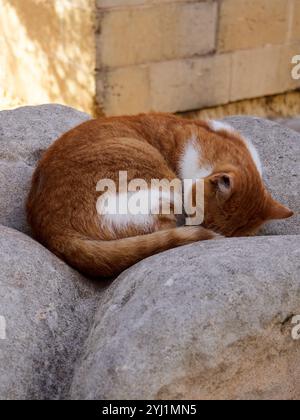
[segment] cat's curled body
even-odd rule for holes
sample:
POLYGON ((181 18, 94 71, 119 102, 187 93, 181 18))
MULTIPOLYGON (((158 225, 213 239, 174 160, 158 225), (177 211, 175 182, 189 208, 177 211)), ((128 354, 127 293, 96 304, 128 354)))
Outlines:
POLYGON ((293 213, 287 208, 273 200, 263 184, 259 158, 253 146, 228 126, 214 122, 191 121, 166 114, 151 114, 131 117, 116 117, 91 120, 75 128, 58 139, 43 156, 34 174, 27 205, 27 216, 35 237, 53 252, 72 266, 87 275, 95 277, 113 277, 138 261, 162 251, 201 240, 213 239, 220 236, 240 236, 253 234, 268 220, 290 217, 293 213), (118 184, 120 171, 127 171, 128 181, 139 178, 149 182, 153 179, 166 179, 171 181, 175 178, 203 179, 205 187, 205 216, 202 226, 177 226, 176 215, 152 214, 136 219, 132 216, 102 215, 97 212, 98 193, 96 187, 101 179, 111 179, 118 184))

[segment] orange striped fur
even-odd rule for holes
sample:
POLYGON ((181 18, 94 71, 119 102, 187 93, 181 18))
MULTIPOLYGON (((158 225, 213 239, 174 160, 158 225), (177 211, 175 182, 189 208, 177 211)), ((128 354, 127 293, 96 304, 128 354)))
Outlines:
POLYGON ((186 120, 165 114, 150 114, 131 117, 104 118, 89 121, 75 128, 58 139, 43 156, 34 174, 27 205, 28 219, 36 238, 58 256, 83 273, 95 277, 112 277, 139 261, 156 253, 197 241, 219 238, 219 234, 227 237, 253 235, 266 221, 289 217, 294 213, 274 200, 264 186, 256 153, 249 143, 229 127, 220 124, 186 120), (96 205, 99 194, 96 190, 97 181, 108 178, 117 182, 119 170, 128 171, 128 180, 141 178, 149 182, 152 178, 167 179, 182 178, 186 174, 204 180, 205 190, 205 218, 202 226, 179 226, 175 214, 151 216, 147 224, 130 222, 110 225, 105 218, 97 213, 96 205))

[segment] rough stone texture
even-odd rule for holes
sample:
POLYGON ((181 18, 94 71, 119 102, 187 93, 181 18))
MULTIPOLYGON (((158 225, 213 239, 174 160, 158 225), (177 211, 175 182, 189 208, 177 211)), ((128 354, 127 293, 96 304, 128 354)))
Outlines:
POLYGON ((294 73, 295 71, 295 64, 292 60, 295 56, 299 55, 300 47, 300 38, 299 41, 289 45, 282 47, 282 51, 281 64, 277 71, 281 74, 282 85, 286 91, 298 89, 299 91, 300 86, 299 71, 295 72, 297 73, 296 78, 294 73))
POLYGON ((130 0, 96 0, 96 4, 98 8, 109 8, 121 6, 123 7, 126 6, 149 5, 168 3, 173 2, 171 3, 182 2, 182 0, 130 0))
POLYGON ((88 339, 82 361, 77 369, 72 387, 72 398, 93 399, 241 399, 287 399, 300 398, 300 345, 291 338, 292 327, 290 316, 300 313, 300 237, 284 237, 233 239, 197 244, 168 252, 144 261, 121 275, 101 299, 94 326, 88 339))
POLYGON ((35 166, 44 151, 61 135, 68 130, 90 118, 88 115, 77 111, 70 108, 57 105, 44 105, 46 106, 20 108, 13 111, 4 111, 0 112, 0 224, 2 224, 28 233, 28 227, 25 218, 24 204, 28 191, 32 174, 35 166))
POLYGON ((163 111, 174 112, 200 108, 228 102, 230 93, 231 56, 227 55, 215 55, 211 56, 190 59, 172 60, 136 66, 118 68, 102 73, 98 82, 98 99, 106 115, 134 114, 142 112, 155 111, 163 111))
POLYGON ((75 110, 71 108, 59 105, 42 105, 35 107, 25 107, 10 111, 1 111, 0 130, 1 140, 0 158, 10 161, 17 161, 21 160, 31 166, 35 165, 40 158, 43 152, 61 135, 75 126, 91 118, 86 114, 75 110))
POLYGON ((270 5, 270 0, 225 0, 221 2, 220 12, 219 35, 219 50, 224 51, 230 51, 243 49, 258 48, 268 44, 283 44, 286 39, 286 34, 288 26, 288 13, 289 1, 283 0, 272 0, 272 5, 270 5))
POLYGON ((299 45, 289 45, 284 47, 280 46, 269 46, 264 48, 240 51, 233 53, 232 58, 232 79, 230 95, 230 101, 235 101, 247 98, 252 98, 279 93, 298 88, 300 85, 300 80, 293 80, 291 74, 293 67, 291 59, 299 50, 299 45))
POLYGON ((35 0, 1 0, 0 6, 0 110, 28 104, 32 105, 49 102, 66 104, 94 115, 110 115, 154 111, 174 112, 189 111, 209 106, 224 106, 235 101, 285 92, 300 87, 290 76, 290 64, 292 55, 299 53, 300 29, 300 0, 62 0, 41 1, 35 0), (191 59, 204 63, 211 62, 212 66, 205 70, 200 63, 191 69, 191 59), (138 66, 143 65, 159 64, 153 69, 154 76, 138 66), (232 93, 224 95, 224 85, 229 89, 228 80, 232 80, 232 93), (225 63, 224 59, 219 59, 224 53, 228 56, 225 63), (150 75, 155 86, 150 86, 150 75), (153 101, 150 93, 156 91, 153 101), (178 74, 179 82, 174 78, 178 74))
POLYGON ((292 35, 292 39, 296 41, 300 41, 300 0, 294 0, 293 20, 292 35))
POLYGON ((292 67, 291 58, 299 52, 299 0, 274 0, 270 8, 270 0, 222 0, 219 4, 217 13, 216 2, 212 0, 202 1, 115 0, 111 1, 97 0, 98 17, 97 54, 99 72, 97 72, 97 100, 106 115, 133 114, 139 112, 159 111, 178 112, 227 104, 246 99, 257 98, 295 90, 300 87, 300 81, 294 80, 291 76, 292 67))
MULTIPOLYGON (((225 106, 220 106, 205 108, 201 110, 184 113, 184 117, 191 119, 220 119, 234 115, 253 115, 257 117, 275 120, 279 118, 283 118, 290 119, 299 117, 300 113, 300 90, 277 95, 244 100, 234 103, 230 103, 225 106)), ((299 76, 300 74, 300 66, 299 68, 299 76)))
POLYGON ((66 395, 72 378, 74 364, 79 355, 93 318, 96 302, 101 290, 62 262, 40 245, 28 237, 21 233, 6 227, 0 226, 0 320, 2 333, 0 339, 0 399, 60 399, 66 395))
MULTIPOLYGON (((259 149, 265 169, 265 179, 275 197, 295 210, 298 214, 288 221, 274 222, 264 231, 268 234, 285 236, 231 239, 201 243, 171 251, 146 260, 122 274, 111 287, 104 291, 78 274, 29 237, 7 227, 0 227, 0 399, 62 399, 70 397, 77 399, 191 398, 218 399, 293 399, 300 398, 299 343, 291 339, 291 316, 300 314, 300 235, 299 210, 300 134, 272 122, 252 117, 232 117, 225 120, 251 139, 259 149)), ((64 132, 90 117, 68 108, 52 105, 0 113, 0 223, 26 231, 24 203, 33 169, 45 149, 64 132)))
MULTIPOLYGON (((274 62, 276 67, 281 61, 281 48, 277 46, 270 46, 270 47, 259 49, 259 51, 255 50, 248 50, 238 51, 233 54, 232 63, 232 82, 230 94, 230 99, 233 101, 237 101, 247 97, 253 98, 261 96, 265 94, 271 95, 276 92, 279 80, 279 76, 278 72, 274 71, 274 62)), ((282 86, 279 91, 283 91, 282 86)))
POLYGON ((7 104, 19 106, 26 104, 34 105, 44 103, 59 103, 66 104, 90 113, 94 112, 95 92, 95 77, 94 70, 96 66, 95 23, 95 0, 54 0, 48 1, 28 0, 24 1, 14 0, 0 0, 0 109, 7 109, 7 104))
POLYGON ((213 55, 213 56, 198 58, 188 60, 168 61, 150 65, 151 106, 151 110, 162 111, 167 108, 170 112, 183 111, 186 109, 196 109, 215 105, 219 103, 225 103, 229 101, 230 87, 231 60, 229 55, 213 55))
POLYGON ((285 46, 269 46, 262 48, 238 51, 231 53, 164 61, 116 68, 108 70, 103 69, 98 73, 97 90, 97 100, 106 115, 136 114, 136 113, 153 111, 162 112, 181 112, 192 109, 201 109, 240 100, 247 98, 256 98, 294 90, 300 87, 300 81, 292 78, 293 65, 291 60, 299 51, 299 43, 285 46))
POLYGON ((295 216, 287 220, 273 222, 264 229, 264 233, 275 235, 300 235, 300 214, 299 216, 300 202, 299 192, 300 190, 300 138, 299 134, 275 123, 270 121, 252 117, 245 117, 241 116, 225 118, 225 120, 237 129, 244 135, 253 141, 259 151, 264 169, 264 178, 269 189, 275 198, 288 206, 295 211, 295 216))
POLYGON ((25 207, 25 202, 30 186, 30 182, 34 168, 21 161, 19 162, 11 162, 3 160, 0 160, 0 223, 7 226, 13 227, 28 234, 29 232, 29 228, 26 220, 25 207))
POLYGON ((214 50, 217 19, 217 2, 192 2, 152 4, 141 7, 127 7, 106 9, 99 19, 100 29, 97 42, 99 66, 110 67, 119 67, 140 64, 148 62, 174 59, 193 56, 195 54, 205 54, 214 50))
POLYGON ((151 99, 149 77, 149 68, 146 64, 141 66, 133 66, 114 69, 108 72, 103 72, 99 78, 97 87, 98 95, 98 101, 106 115, 121 115, 123 110, 126 115, 137 114, 143 111, 151 109, 151 99))
POLYGON ((282 118, 276 119, 276 122, 284 126, 300 133, 300 117, 295 117, 297 118, 282 118))

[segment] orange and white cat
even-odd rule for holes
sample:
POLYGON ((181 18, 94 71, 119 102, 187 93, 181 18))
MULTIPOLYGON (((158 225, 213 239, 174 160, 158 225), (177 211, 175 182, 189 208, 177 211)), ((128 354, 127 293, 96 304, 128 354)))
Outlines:
MULTIPOLYGON (((169 249, 198 241, 218 238, 222 235, 228 237, 254 235, 264 223, 273 219, 287 218, 293 215, 292 211, 275 201, 266 189, 262 179, 262 169, 258 153, 252 144, 229 126, 219 122, 192 121, 165 114, 150 114, 130 117, 115 117, 88 121, 65 134, 52 145, 42 158, 34 174, 27 205, 28 220, 37 239, 54 253, 84 274, 95 277, 113 277, 144 258, 169 249), (179 226, 176 214, 154 214, 150 209, 149 214, 135 217, 131 214, 99 214, 97 207, 98 200, 97 183, 102 179, 109 179, 118 184, 119 171, 127 171, 128 180, 144 179, 149 187, 143 191, 144 195, 151 194, 150 180, 155 179, 193 179, 195 186, 200 179, 204 184, 204 219, 201 226, 179 226)), ((115 197, 119 202, 125 199, 118 190, 115 197)))

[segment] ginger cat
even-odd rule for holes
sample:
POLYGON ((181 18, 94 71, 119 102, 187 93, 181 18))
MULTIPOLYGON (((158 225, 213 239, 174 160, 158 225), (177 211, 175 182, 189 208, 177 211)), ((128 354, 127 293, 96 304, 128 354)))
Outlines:
MULTIPOLYGON (((261 165, 257 151, 251 143, 228 125, 214 121, 206 122, 186 120, 167 114, 151 114, 129 117, 114 117, 88 121, 65 134, 52 145, 42 158, 34 174, 27 205, 28 220, 37 239, 59 257, 86 275, 94 277, 113 277, 144 258, 169 249, 198 241, 218 238, 222 235, 227 237, 254 235, 266 221, 291 217, 293 212, 274 200, 264 186, 261 165), (146 201, 151 192, 150 179, 165 179, 171 181, 177 178, 194 180, 190 191, 183 192, 191 195, 194 203, 196 184, 201 181, 204 186, 204 219, 201 226, 178 226, 178 218, 172 210, 170 214, 150 212, 146 215, 118 214, 101 214, 97 210, 101 196, 97 190, 99 180, 108 179, 118 183, 119 171, 127 171, 128 181, 139 178, 145 180, 149 188, 142 190, 146 201)), ((124 198, 118 189, 114 197, 121 202, 124 198)), ((176 200, 173 195, 170 205, 172 209, 176 200)), ((160 196, 156 198, 160 204, 165 199, 160 196)))

